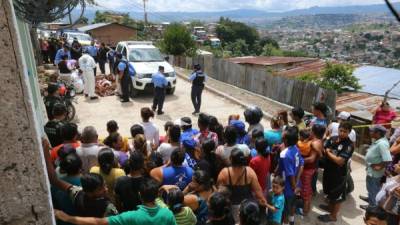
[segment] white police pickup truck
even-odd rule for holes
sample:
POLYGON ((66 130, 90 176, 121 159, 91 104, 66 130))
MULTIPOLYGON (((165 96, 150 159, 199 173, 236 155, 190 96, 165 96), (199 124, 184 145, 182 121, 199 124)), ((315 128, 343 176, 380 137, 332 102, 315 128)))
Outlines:
POLYGON ((176 74, 174 69, 165 59, 160 52, 158 48, 153 45, 152 42, 136 41, 124 41, 118 43, 116 47, 116 51, 122 54, 123 58, 127 59, 131 65, 134 69, 136 73, 132 80, 133 86, 131 93, 132 97, 136 97, 140 91, 144 91, 146 89, 153 89, 154 87, 152 80, 152 74, 157 73, 159 65, 164 67, 164 74, 168 81, 167 94, 174 94, 177 80, 176 79, 176 74))

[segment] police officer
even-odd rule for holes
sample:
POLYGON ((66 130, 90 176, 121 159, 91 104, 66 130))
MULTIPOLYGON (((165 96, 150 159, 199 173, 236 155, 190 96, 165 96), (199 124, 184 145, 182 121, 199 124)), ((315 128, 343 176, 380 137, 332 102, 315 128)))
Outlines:
POLYGON ((207 75, 201 70, 201 66, 199 64, 195 64, 197 65, 194 65, 194 72, 190 75, 189 80, 192 81, 191 99, 195 110, 192 114, 194 115, 200 113, 201 102, 201 98, 203 90, 205 85, 204 84, 207 78, 207 75))
POLYGON ((167 79, 165 77, 164 72, 164 68, 163 66, 159 66, 159 71, 156 73, 152 75, 152 82, 154 85, 155 95, 154 93, 153 105, 152 107, 153 111, 156 111, 158 106, 158 110, 156 114, 161 115, 165 113, 162 111, 165 98, 166 90, 168 83, 167 79))
POLYGON ((119 80, 121 83, 121 89, 122 93, 121 100, 122 103, 130 102, 129 98, 130 94, 131 77, 129 73, 129 66, 128 62, 124 59, 120 59, 117 70, 118 70, 118 74, 119 80))
MULTIPOLYGON (((97 64, 98 60, 98 49, 95 45, 95 41, 91 41, 91 45, 87 47, 87 51, 90 56, 92 56, 96 63, 97 64)), ((97 72, 97 65, 94 69, 94 76, 96 76, 97 72)))

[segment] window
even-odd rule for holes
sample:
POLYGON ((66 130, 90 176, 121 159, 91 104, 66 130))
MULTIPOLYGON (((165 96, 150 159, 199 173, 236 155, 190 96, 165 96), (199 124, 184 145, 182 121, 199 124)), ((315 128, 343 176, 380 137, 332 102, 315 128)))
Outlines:
POLYGON ((140 48, 136 49, 131 49, 129 53, 129 61, 134 62, 157 62, 164 61, 164 59, 160 52, 157 48, 140 48))
POLYGON ((127 52, 125 47, 123 47, 122 54, 124 58, 125 56, 125 60, 127 57, 127 52))
POLYGON ((116 48, 116 51, 120 53, 121 53, 122 49, 122 45, 120 44, 118 44, 116 48))

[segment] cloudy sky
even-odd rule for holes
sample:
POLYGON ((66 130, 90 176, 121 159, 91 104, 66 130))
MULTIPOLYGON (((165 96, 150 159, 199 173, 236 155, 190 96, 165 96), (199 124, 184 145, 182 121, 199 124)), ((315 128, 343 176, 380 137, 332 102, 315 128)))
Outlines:
MULTIPOLYGON (((148 0, 149 10, 154 11, 218 11, 242 8, 252 8, 270 11, 284 11, 296 9, 306 8, 314 6, 339 6, 354 5, 377 4, 381 4, 385 2, 382 0, 148 0)), ((107 9, 126 9, 130 8, 134 11, 138 11, 142 6, 142 0, 97 0, 100 6, 107 9)))

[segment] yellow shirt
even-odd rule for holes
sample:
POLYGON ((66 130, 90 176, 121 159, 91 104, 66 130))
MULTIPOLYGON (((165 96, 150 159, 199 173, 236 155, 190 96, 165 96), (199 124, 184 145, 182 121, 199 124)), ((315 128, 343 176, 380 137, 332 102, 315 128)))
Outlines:
MULTIPOLYGON (((123 137, 123 143, 121 149, 123 152, 128 152, 129 150, 129 139, 127 137, 123 137)), ((99 142, 100 143, 104 144, 105 137, 104 139, 102 139, 100 137, 99 142)))
POLYGON ((104 179, 107 186, 108 190, 109 197, 113 200, 114 200, 114 189, 117 178, 122 177, 120 176, 125 176, 125 172, 121 169, 117 168, 113 168, 108 175, 101 172, 99 166, 95 166, 90 169, 90 173, 100 174, 103 178, 104 179))

